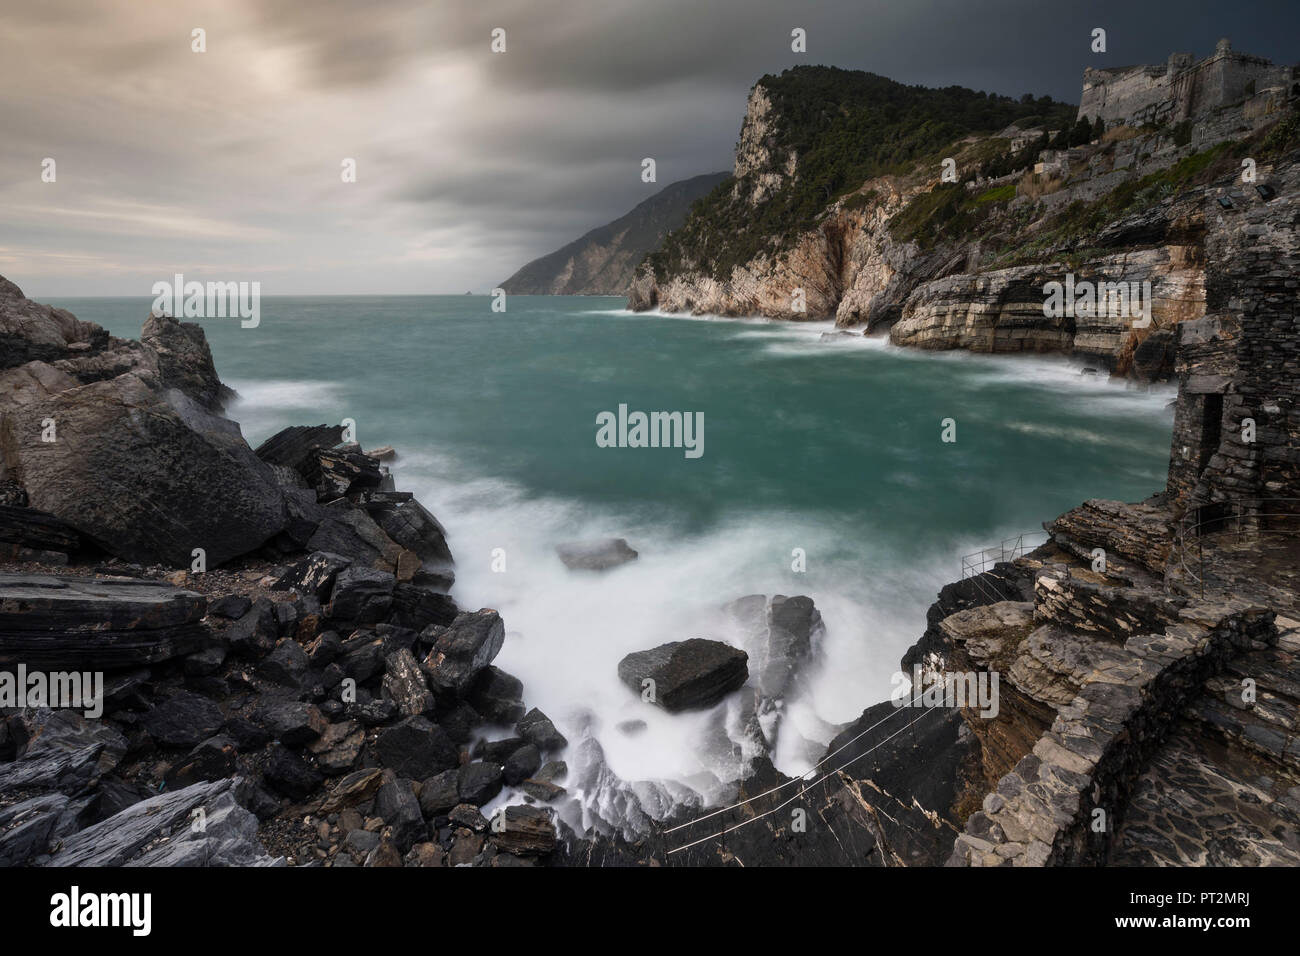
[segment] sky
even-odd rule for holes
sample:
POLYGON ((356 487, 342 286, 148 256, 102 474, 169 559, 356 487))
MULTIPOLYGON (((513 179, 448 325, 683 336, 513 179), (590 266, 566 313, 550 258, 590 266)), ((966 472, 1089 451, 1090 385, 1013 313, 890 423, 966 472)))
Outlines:
POLYGON ((1077 103, 1083 68, 1164 62, 1171 51, 1210 54, 1218 37, 1231 36, 1234 48, 1286 63, 1300 62, 1300 5, 1295 2, 975 0, 262 0, 0 0, 0 272, 32 296, 149 295, 152 284, 178 273, 202 281, 260 281, 262 294, 398 294, 487 292, 525 263, 618 216, 673 181, 730 168, 748 91, 758 77, 804 63, 864 69, 910 84, 964 86, 1015 96, 1028 92, 1077 103), (1107 53, 1089 51, 1095 27, 1107 30, 1107 53), (792 29, 806 30, 807 53, 791 52, 792 29), (644 157, 656 159, 657 183, 641 182, 644 157), (505 30, 505 52, 490 49, 496 28, 505 30), (344 160, 356 162, 356 182, 343 182, 344 160), (193 51, 193 30, 204 30, 206 52, 193 51), (44 181, 45 160, 54 159, 54 182, 44 181))

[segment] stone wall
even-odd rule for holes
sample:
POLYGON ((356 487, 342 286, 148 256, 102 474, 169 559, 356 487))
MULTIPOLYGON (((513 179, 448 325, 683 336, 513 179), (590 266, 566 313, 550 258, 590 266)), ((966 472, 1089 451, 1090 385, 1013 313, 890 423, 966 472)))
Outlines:
POLYGON ((1195 63, 1191 54, 1173 54, 1165 64, 1117 69, 1086 69, 1078 117, 1095 121, 1099 115, 1109 126, 1121 124, 1138 127, 1148 124, 1163 125, 1201 117, 1223 107, 1240 103, 1267 90, 1287 89, 1294 78, 1294 67, 1273 65, 1268 59, 1232 51, 1227 39, 1219 41, 1215 54, 1195 63))
POLYGON ((1300 170, 1259 168, 1258 185, 1266 187, 1265 194, 1248 184, 1222 182, 1206 192, 1207 228, 1206 317, 1177 326, 1176 366, 1180 387, 1173 434, 1168 490, 1175 515, 1214 504, 1252 509, 1258 499, 1300 498, 1300 311, 1300 248, 1293 205, 1287 201, 1287 190, 1300 188, 1300 170), (1245 423, 1254 421, 1253 442, 1245 423))
MULTIPOLYGON (((1239 601, 1208 604, 1174 600, 1160 611, 1172 622, 1161 630, 1136 632, 1109 653, 1092 658, 1092 672, 1082 681, 1074 698, 1060 708, 1050 728, 984 800, 982 809, 970 816, 948 862, 951 866, 1024 865, 1093 865, 1105 862, 1120 810, 1151 755, 1164 739, 1173 718, 1228 661, 1257 641, 1276 642, 1273 612, 1239 601)), ((1035 618, 1049 619, 1069 609, 1064 618, 1076 626, 1087 623, 1110 632, 1117 623, 1116 604, 1124 605, 1123 594, 1102 595, 1064 574, 1049 572, 1039 576, 1035 618)), ((1156 608, 1135 606, 1134 624, 1156 608)))

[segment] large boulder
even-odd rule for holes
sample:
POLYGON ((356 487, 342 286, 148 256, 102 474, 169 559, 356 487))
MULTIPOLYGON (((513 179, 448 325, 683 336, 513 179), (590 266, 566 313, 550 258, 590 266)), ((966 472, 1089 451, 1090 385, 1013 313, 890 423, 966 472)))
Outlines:
POLYGON ((5 344, 0 374, 0 480, 14 480, 26 490, 30 506, 60 517, 105 551, 135 562, 190 566, 195 548, 203 549, 209 567, 256 549, 279 533, 289 521, 283 494, 270 467, 255 456, 235 423, 212 413, 220 388, 200 328, 151 317, 145 344, 113 339, 95 326, 26 301, 11 283, 0 282, 0 338, 5 344))
POLYGON ((655 648, 626 655, 618 665, 618 677, 640 696, 647 689, 643 682, 651 679, 654 683, 650 701, 671 712, 709 707, 741 687, 748 678, 747 653, 721 642, 696 638, 685 641, 668 643, 655 648))

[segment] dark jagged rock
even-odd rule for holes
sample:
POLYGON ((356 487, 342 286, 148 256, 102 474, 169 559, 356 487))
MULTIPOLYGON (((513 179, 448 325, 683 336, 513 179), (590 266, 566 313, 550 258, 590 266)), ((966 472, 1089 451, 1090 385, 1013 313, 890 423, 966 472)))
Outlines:
POLYGON ((500 849, 518 856, 538 856, 548 854, 555 848, 557 841, 555 827, 552 821, 551 811, 542 808, 523 806, 512 806, 504 809, 504 825, 501 831, 493 834, 493 840, 500 849))
POLYGON ((270 699, 262 701, 253 710, 253 719, 262 726, 277 740, 289 747, 298 748, 317 740, 325 731, 328 724, 318 708, 304 701, 270 699))
POLYGON ((428 833, 419 803, 414 793, 411 781, 386 773, 385 780, 375 796, 375 813, 392 828, 392 839, 398 850, 403 853, 407 852, 416 842, 427 838, 428 833))
POLYGON ((144 726, 153 739, 163 746, 191 748, 215 734, 224 726, 225 719, 219 707, 205 698, 187 691, 179 691, 150 711, 144 718, 144 726))
POLYGON ((394 504, 381 510, 377 519, 384 532, 395 542, 418 555, 429 569, 449 568, 453 563, 452 555, 446 541, 446 531, 436 518, 417 501, 412 499, 406 502, 394 504))
POLYGON ((521 718, 516 727, 519 734, 542 751, 554 751, 563 749, 567 744, 567 740, 556 728, 553 722, 537 708, 533 708, 521 718))
POLYGON ((308 745, 307 750, 313 754, 317 768, 327 774, 340 774, 349 772, 355 767, 365 742, 365 732, 359 721, 347 720, 342 722, 329 724, 319 738, 308 745))
POLYGON ((497 667, 490 665, 482 670, 474 683, 468 698, 470 705, 489 723, 508 725, 516 723, 524 714, 526 709, 522 699, 523 686, 521 681, 497 667))
POLYGON ((315 488, 319 502, 326 503, 357 493, 378 488, 383 477, 377 461, 349 448, 324 449, 316 448, 309 452, 301 470, 304 478, 315 488))
POLYGON ((515 786, 529 778, 541 768, 541 753, 535 745, 528 743, 512 752, 506 759, 503 768, 503 774, 505 781, 508 785, 515 786))
POLYGON ((220 411, 234 393, 221 382, 214 367, 210 349, 201 325, 195 323, 181 322, 169 316, 152 314, 143 325, 140 341, 155 353, 160 381, 164 388, 175 388, 189 396, 209 411, 220 411))
POLYGON ((445 814, 462 801, 459 795, 459 775, 464 768, 447 770, 425 780, 421 785, 419 799, 423 814, 430 820, 445 814))
POLYGON ((307 676, 310 664, 307 654, 299 643, 292 638, 282 638, 270 655, 264 659, 258 667, 258 672, 269 681, 296 689, 302 685, 307 676))
POLYGON ((264 598, 259 598, 251 603, 248 611, 222 633, 223 638, 233 651, 249 658, 259 658, 270 652, 274 648, 278 634, 278 625, 272 603, 264 598))
POLYGON ((216 736, 202 742, 165 774, 164 781, 169 789, 180 789, 201 781, 221 780, 235 775, 237 752, 234 741, 228 737, 216 736))
POLYGON ((306 558, 291 567, 279 577, 273 586, 274 590, 288 590, 303 594, 310 594, 323 603, 328 601, 336 579, 337 575, 352 563, 350 558, 328 552, 320 551, 311 554, 306 558))
POLYGON ((324 777, 300 757, 285 747, 277 744, 271 747, 270 754, 263 771, 264 780, 271 789, 294 800, 304 800, 321 788, 324 777))
POLYGON ((53 789, 72 795, 92 789, 103 775, 113 770, 126 752, 128 743, 121 733, 102 721, 89 719, 70 711, 44 711, 38 713, 26 751, 14 762, 0 766, 0 793, 14 792, 26 787, 53 789))
POLYGON ((627 655, 618 665, 618 677, 639 696, 644 692, 643 680, 653 680, 653 702, 671 712, 711 706, 743 685, 748 677, 747 656, 744 652, 720 642, 696 638, 685 641, 668 643, 652 649, 627 655))
POLYGON ((392 594, 396 582, 392 573, 353 565, 339 572, 336 578, 327 614, 332 618, 363 624, 374 624, 386 619, 392 604, 392 594))
POLYGON ((464 765, 458 770, 457 787, 459 802, 472 804, 481 807, 493 799, 501 792, 503 784, 503 767, 494 761, 480 761, 464 765))
POLYGON ((232 620, 240 618, 248 611, 252 604, 250 599, 241 595, 227 595, 209 603, 207 610, 208 614, 232 620))
POLYGON ((93 867, 132 865, 154 866, 201 865, 219 866, 276 865, 282 862, 267 856, 257 837, 256 819, 235 801, 233 780, 220 780, 161 794, 136 804, 103 821, 65 839, 60 848, 49 860, 50 866, 93 867), (195 811, 202 811, 204 827, 200 831, 193 826, 195 811))
POLYGON ((481 609, 475 612, 462 612, 446 627, 432 631, 433 647, 423 664, 434 691, 464 698, 481 671, 489 665, 499 652, 504 642, 504 624, 495 610, 481 609))
POLYGON ((447 595, 420 585, 398 582, 393 589, 389 621, 394 624, 420 631, 432 625, 445 626, 451 625, 460 612, 454 600, 447 595))
POLYGON ((421 716, 407 718, 382 731, 375 740, 374 753, 380 764, 403 777, 422 780, 459 765, 457 748, 440 728, 421 716))
POLYGON ((261 459, 270 464, 285 466, 301 472, 310 454, 317 448, 333 448, 342 442, 343 426, 320 425, 316 426, 291 426, 281 430, 258 446, 254 453, 261 459))
POLYGON ((126 579, 100 580, 82 577, 14 574, 0 574, 0 664, 24 662, 30 667, 112 669, 162 661, 197 650, 209 640, 207 629, 201 623, 207 609, 204 596, 155 581, 126 579))
POLYGON ((23 559, 26 552, 55 552, 67 555, 76 552, 80 546, 80 537, 74 528, 58 517, 31 508, 0 505, 0 559, 23 559))
POLYGON ((385 674, 382 687, 385 698, 392 701, 400 713, 407 716, 415 716, 427 714, 433 710, 435 703, 434 695, 429 691, 424 675, 410 650, 402 648, 385 658, 385 674))
POLYGON ((390 539, 367 513, 343 499, 322 505, 312 505, 309 514, 315 528, 303 547, 308 550, 336 553, 352 560, 355 566, 362 566, 388 572, 395 572, 403 549, 390 539))
POLYGON ((574 542, 557 545, 556 551, 562 562, 571 570, 581 570, 604 571, 634 560, 638 557, 638 552, 632 549, 624 538, 610 538, 590 541, 574 542))

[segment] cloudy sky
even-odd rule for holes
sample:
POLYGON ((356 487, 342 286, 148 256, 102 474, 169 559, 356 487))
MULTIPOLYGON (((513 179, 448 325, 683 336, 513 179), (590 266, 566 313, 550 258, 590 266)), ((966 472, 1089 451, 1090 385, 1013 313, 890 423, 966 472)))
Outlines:
POLYGON ((911 84, 968 86, 1012 95, 1030 92, 1077 102, 1082 68, 1162 61, 1175 49, 1207 55, 1218 36, 1230 35, 1236 48, 1284 62, 1300 62, 1300 5, 1292 0, 1235 4, 1214 1, 1049 3, 1033 0, 162 0, 6 0, 0 8, 0 271, 33 296, 148 295, 153 282, 179 272, 201 280, 261 280, 263 294, 485 292, 526 262, 623 213, 669 181, 729 168, 748 89, 758 76, 804 62, 867 69, 911 84), (1097 25, 1108 30, 1109 53, 1089 52, 1090 32, 1097 25), (658 185, 641 183, 640 161, 657 159, 658 185), (807 30, 808 53, 791 53, 790 30, 807 30), (340 181, 345 157, 357 162, 357 183, 340 181), (506 30, 506 53, 491 52, 491 32, 506 30), (206 30, 206 53, 191 51, 193 29, 206 30), (55 159, 56 182, 41 181, 44 159, 55 159))

